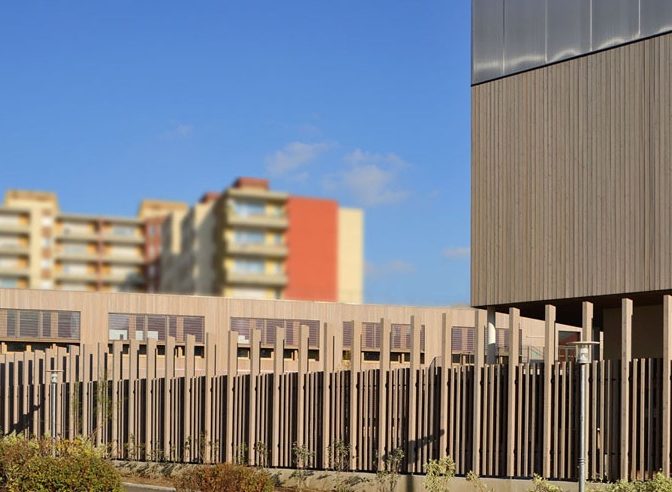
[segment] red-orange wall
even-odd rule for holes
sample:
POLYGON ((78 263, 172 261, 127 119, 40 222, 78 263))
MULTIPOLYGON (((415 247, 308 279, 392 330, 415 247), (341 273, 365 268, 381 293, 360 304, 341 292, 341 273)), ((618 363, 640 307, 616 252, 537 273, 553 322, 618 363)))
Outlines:
POLYGON ((337 301, 338 217, 338 205, 336 201, 301 197, 289 197, 287 204, 287 211, 289 222, 287 233, 288 256, 286 266, 288 284, 284 295, 286 299, 337 301))

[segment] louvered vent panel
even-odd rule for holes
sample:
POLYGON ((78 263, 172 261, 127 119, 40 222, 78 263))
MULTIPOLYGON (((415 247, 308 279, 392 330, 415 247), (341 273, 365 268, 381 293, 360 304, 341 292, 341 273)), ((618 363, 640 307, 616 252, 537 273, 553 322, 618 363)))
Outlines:
POLYGON ((184 334, 184 340, 185 342, 188 335, 193 335, 196 343, 204 343, 204 317, 200 316, 185 316, 183 320, 184 334))
POLYGON ((350 321, 343 323, 343 348, 351 349, 353 340, 354 322, 350 321))

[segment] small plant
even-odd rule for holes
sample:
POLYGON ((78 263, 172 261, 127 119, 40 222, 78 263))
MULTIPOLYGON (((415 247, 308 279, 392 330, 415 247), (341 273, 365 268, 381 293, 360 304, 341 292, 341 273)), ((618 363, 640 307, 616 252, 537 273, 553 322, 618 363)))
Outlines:
POLYGON ((336 492, 343 492, 351 489, 351 487, 346 483, 347 481, 343 479, 342 474, 349 469, 350 449, 350 444, 342 440, 335 440, 328 448, 328 467, 336 472, 336 492))
POLYGON ((295 465, 297 469, 293 475, 297 478, 299 490, 303 490, 305 486, 309 474, 306 468, 310 465, 311 461, 314 459, 315 453, 306 446, 294 443, 292 450, 295 465))
POLYGON ((233 463, 239 465, 248 465, 249 463, 248 447, 246 443, 243 442, 235 448, 234 453, 233 459, 233 463))
POLYGON ((255 457, 255 465, 260 468, 264 469, 268 466, 268 462, 269 452, 268 447, 263 441, 258 441, 254 444, 253 449, 255 457))
POLYGON ((175 488, 179 492, 271 492, 273 488, 273 481, 270 475, 266 471, 255 468, 227 463, 213 465, 202 465, 187 469, 177 476, 173 481, 175 488))
POLYGON ((469 482, 476 491, 481 492, 493 492, 480 478, 477 474, 472 471, 467 473, 466 478, 467 482, 469 482))
POLYGON ((446 456, 436 460, 430 460, 426 465, 425 489, 430 492, 440 492, 449 490, 449 481, 455 476, 456 466, 452 458, 448 456, 446 456))
POLYGON ((535 474, 533 477, 533 487, 529 492, 562 492, 561 488, 548 482, 547 480, 540 476, 535 474))
POLYGON ((398 483, 401 464, 405 455, 401 448, 396 448, 382 458, 383 468, 376 473, 376 481, 378 482, 381 492, 394 492, 398 483))

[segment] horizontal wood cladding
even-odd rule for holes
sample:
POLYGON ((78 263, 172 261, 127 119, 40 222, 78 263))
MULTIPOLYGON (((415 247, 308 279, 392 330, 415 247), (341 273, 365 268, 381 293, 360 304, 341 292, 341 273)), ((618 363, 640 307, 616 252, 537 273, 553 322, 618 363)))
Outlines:
POLYGON ((472 87, 472 304, 478 306, 672 289, 672 35, 665 35, 472 87))

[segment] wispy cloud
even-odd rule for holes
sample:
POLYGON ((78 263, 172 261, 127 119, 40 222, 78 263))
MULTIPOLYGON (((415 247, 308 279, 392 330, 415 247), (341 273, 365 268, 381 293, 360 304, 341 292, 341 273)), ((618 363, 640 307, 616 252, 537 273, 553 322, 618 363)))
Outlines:
POLYGON ((410 165, 395 153, 376 153, 357 149, 344 156, 345 170, 339 175, 329 177, 327 183, 329 187, 341 186, 347 190, 358 203, 364 206, 373 206, 397 203, 407 198, 411 192, 399 186, 397 182, 399 173, 410 165))
POLYGON ((444 257, 451 259, 460 259, 469 258, 470 254, 470 247, 452 247, 444 249, 442 253, 444 257))
POLYGON ((173 140, 183 139, 191 136, 193 132, 193 126, 190 124, 178 122, 174 123, 173 127, 165 132, 164 132, 162 136, 164 139, 173 140))
POLYGON ((296 141, 289 143, 281 149, 274 152, 266 157, 266 169, 269 174, 277 177, 290 175, 298 171, 308 165, 330 148, 330 144, 325 142, 315 143, 308 143, 296 141))
POLYGON ((380 278, 399 275, 406 275, 414 273, 416 270, 414 265, 404 260, 397 259, 382 263, 378 263, 366 262, 365 267, 366 275, 372 278, 380 278))

